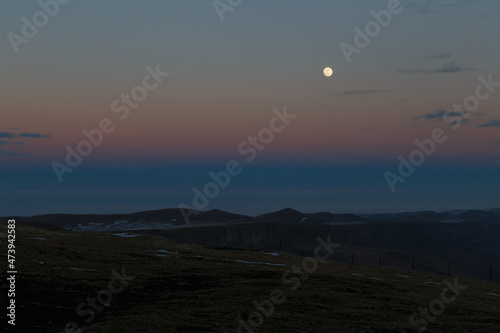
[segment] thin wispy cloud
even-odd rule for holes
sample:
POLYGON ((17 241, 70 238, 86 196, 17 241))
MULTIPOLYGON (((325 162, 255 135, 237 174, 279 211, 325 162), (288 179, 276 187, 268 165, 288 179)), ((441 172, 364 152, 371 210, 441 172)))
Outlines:
POLYGON ((488 123, 486 123, 476 126, 479 127, 483 128, 490 127, 500 127, 500 121, 498 120, 492 120, 488 123))
MULTIPOLYGON (((458 123, 463 124, 467 123, 472 119, 468 118, 464 118, 464 115, 468 113, 464 111, 437 110, 436 111, 414 117, 413 120, 418 120, 422 119, 425 121, 419 127, 425 127, 427 120, 431 121, 438 120, 444 120, 444 116, 446 121, 451 127, 458 123)), ((416 128, 418 124, 414 124, 411 128, 416 128)))
POLYGON ((456 65, 452 62, 449 63, 440 68, 428 68, 422 69, 424 68, 414 69, 397 69, 398 72, 406 74, 450 74, 463 72, 470 71, 475 71, 476 69, 472 67, 467 68, 456 65))
POLYGON ((478 0, 460 0, 462 1, 458 1, 446 3, 440 6, 450 8, 457 7, 468 4, 480 1, 478 0))
POLYGON ((395 91, 393 90, 378 90, 372 89, 374 90, 352 90, 344 91, 334 94, 336 95, 340 95, 344 96, 349 95, 369 95, 381 93, 389 93, 395 91))
MULTIPOLYGON (((20 148, 27 143, 19 140, 23 140, 28 142, 37 139, 49 139, 50 135, 46 134, 22 132, 23 133, 5 132, 0 132, 0 147, 9 146, 13 148, 20 148)), ((0 148, 0 156, 10 157, 27 156, 23 153, 9 150, 0 148)))
POLYGON ((461 117, 464 113, 465 112, 459 112, 444 110, 438 110, 436 111, 414 117, 414 120, 424 119, 428 120, 441 119, 446 115, 449 117, 457 117, 457 116, 461 117))
POLYGON ((43 138, 47 139, 50 138, 50 135, 46 135, 38 133, 23 133, 17 134, 10 132, 0 132, 0 138, 10 138, 8 139, 15 138, 43 138))
POLYGON ((11 142, 7 140, 0 140, 0 146, 5 145, 23 145, 26 143, 22 142, 11 142))
POLYGON ((15 138, 16 136, 15 134, 8 132, 0 132, 0 138, 15 138))
POLYGON ((17 137, 22 138, 48 138, 46 139, 50 138, 50 135, 45 135, 37 133, 22 133, 17 136, 17 137))

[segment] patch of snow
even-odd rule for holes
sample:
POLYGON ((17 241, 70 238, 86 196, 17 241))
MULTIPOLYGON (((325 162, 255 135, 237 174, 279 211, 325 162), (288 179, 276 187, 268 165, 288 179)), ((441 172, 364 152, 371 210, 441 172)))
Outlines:
POLYGON ((380 278, 376 277, 372 277, 369 279, 378 280, 383 280, 380 278))
POLYGON ((272 253, 267 252, 263 254, 265 254, 275 256, 279 256, 279 254, 274 252, 272 253))
POLYGON ((173 252, 168 251, 164 250, 157 250, 157 252, 169 254, 178 254, 178 253, 177 251, 173 252))
POLYGON ((119 221, 115 221, 111 224, 104 225, 103 223, 99 223, 91 222, 86 225, 78 224, 77 228, 76 226, 66 226, 65 229, 72 231, 125 231, 140 230, 163 229, 166 227, 170 227, 174 226, 171 222, 162 221, 144 222, 143 220, 135 221, 131 221, 121 220, 119 221))
POLYGON ((500 295, 493 293, 483 293, 487 295, 500 296, 500 295))
POLYGON ((365 224, 369 222, 361 221, 349 221, 347 222, 328 222, 324 224, 335 226, 339 226, 352 225, 365 224))
POLYGON ((170 254, 175 255, 179 253, 177 251, 173 252, 168 251, 164 250, 145 250, 145 252, 157 252, 165 254, 170 254))
POLYGON ((88 269, 74 268, 68 268, 72 270, 83 271, 95 271, 95 269, 88 269))
POLYGON ((42 240, 46 240, 46 238, 38 237, 34 237, 29 239, 42 240))
MULTIPOLYGON (((218 260, 220 260, 228 262, 236 262, 254 264, 261 264, 275 266, 287 266, 284 264, 279 264, 263 262, 254 262, 242 260, 221 259, 218 260)), ((197 255, 195 256, 189 256, 192 258, 200 258, 212 260, 217 260, 217 258, 204 257, 204 256, 197 255)))
POLYGON ((429 282, 425 282, 426 284, 437 285, 441 285, 441 283, 429 282))
POLYGON ((400 274, 395 274, 401 277, 410 278, 411 278, 411 276, 400 274))
POLYGON ((119 233, 117 234, 112 234, 114 235, 122 237, 129 238, 137 237, 139 235, 131 234, 123 233, 119 233))
POLYGON ((305 222, 308 218, 309 217, 305 217, 301 218, 300 222, 305 222))
POLYGON ((32 259, 34 261, 40 264, 44 264, 44 262, 38 260, 32 259))
POLYGON ((200 258, 212 260, 215 258, 206 257, 198 255, 194 256, 190 256, 193 258, 200 258))
MULTIPOLYGON (((275 266, 287 266, 284 264, 278 264, 263 262, 253 262, 241 260, 233 260, 233 261, 242 263, 257 264, 261 264, 275 266)), ((227 260, 225 261, 229 261, 231 260, 227 260)))

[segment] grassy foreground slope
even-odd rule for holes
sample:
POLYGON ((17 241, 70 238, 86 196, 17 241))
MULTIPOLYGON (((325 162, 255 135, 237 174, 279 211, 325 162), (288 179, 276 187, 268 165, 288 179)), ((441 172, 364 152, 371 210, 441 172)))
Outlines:
MULTIPOLYGON (((447 280, 453 284, 454 278, 415 272, 399 271, 391 268, 354 266, 333 262, 319 263, 316 269, 313 260, 282 252, 275 254, 254 251, 209 249, 194 245, 178 244, 161 237, 144 235, 128 238, 106 233, 90 233, 50 230, 17 224, 16 263, 18 272, 16 284, 17 313, 15 332, 63 332, 70 322, 76 333, 79 327, 87 332, 238 332, 275 332, 417 332, 420 326, 411 326, 408 317, 433 303, 436 310, 447 280), (293 273, 291 266, 301 267, 305 262, 310 274, 301 269, 298 274, 293 273), (272 312, 268 306, 273 296, 281 304, 273 304, 272 312), (249 319, 253 326, 240 323, 249 319), (265 304, 261 312, 256 308, 260 304, 265 304)), ((446 304, 443 312, 436 316, 429 312, 431 320, 427 320, 427 332, 500 332, 500 285, 458 277, 458 284, 467 286, 455 300, 446 304)), ((6 248, 5 230, 1 230, 1 247, 6 248)), ((5 311, 2 311, 2 324, 6 323, 5 311)), ((419 315, 413 318, 423 323, 423 317, 419 315)), ((2 251, 2 257, 6 263, 6 251, 2 251)), ((2 279, 2 291, 7 283, 2 279)), ((449 292, 445 295, 449 298, 454 294, 449 292)))

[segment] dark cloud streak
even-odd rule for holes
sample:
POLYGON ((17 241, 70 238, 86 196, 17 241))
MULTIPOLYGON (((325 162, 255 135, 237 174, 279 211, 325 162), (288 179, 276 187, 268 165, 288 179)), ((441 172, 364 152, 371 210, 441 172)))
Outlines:
POLYGON ((421 115, 414 117, 414 120, 425 119, 429 120, 436 119, 442 119, 446 114, 450 117, 461 117, 467 112, 459 112, 444 110, 438 110, 427 114, 421 115))
POLYGON ((6 138, 10 139, 15 138, 43 138, 47 139, 50 138, 50 135, 45 135, 38 133, 23 133, 17 134, 10 132, 0 132, 0 138, 6 138))
POLYGON ((492 120, 488 123, 483 124, 476 126, 481 128, 492 127, 500 127, 500 121, 496 120, 492 120))
POLYGON ((37 133, 22 133, 17 136, 17 137, 32 138, 50 138, 50 135, 44 135, 37 133))
POLYGON ((449 63, 441 68, 419 69, 397 69, 398 72, 405 74, 450 74, 463 72, 468 71, 475 71, 476 69, 472 67, 468 68, 461 67, 456 65, 452 62, 449 63))
MULTIPOLYGON (((13 142, 10 140, 17 139, 31 140, 36 139, 49 139, 50 135, 46 134, 46 135, 38 133, 31 133, 23 132, 18 134, 11 132, 0 132, 0 146, 15 146, 19 147, 25 145, 25 142, 17 141, 13 142)), ((4 149, 0 149, 0 156, 12 157, 25 156, 27 154, 12 151, 4 149)))

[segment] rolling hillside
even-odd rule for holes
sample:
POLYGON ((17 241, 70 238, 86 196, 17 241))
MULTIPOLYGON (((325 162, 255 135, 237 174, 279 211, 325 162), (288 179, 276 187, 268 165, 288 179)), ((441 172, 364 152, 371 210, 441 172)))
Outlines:
MULTIPOLYGON (((95 233, 39 228, 19 223, 17 227, 18 300, 17 332, 63 332, 67 324, 74 329, 85 328, 87 332, 367 332, 415 332, 425 324, 428 332, 498 332, 500 328, 500 312, 497 306, 500 299, 500 285, 471 279, 448 277, 383 267, 349 265, 330 260, 323 263, 281 251, 276 252, 208 249, 197 245, 177 243, 162 237, 129 233, 95 233), (466 286, 432 321, 425 321, 418 311, 438 301, 448 283, 466 286), (114 290, 110 299, 106 294, 107 290, 114 290), (272 307, 264 301, 274 300, 272 307), (124 281, 121 289, 119 281, 124 281)), ((5 247, 5 232, 0 241, 5 247)))

